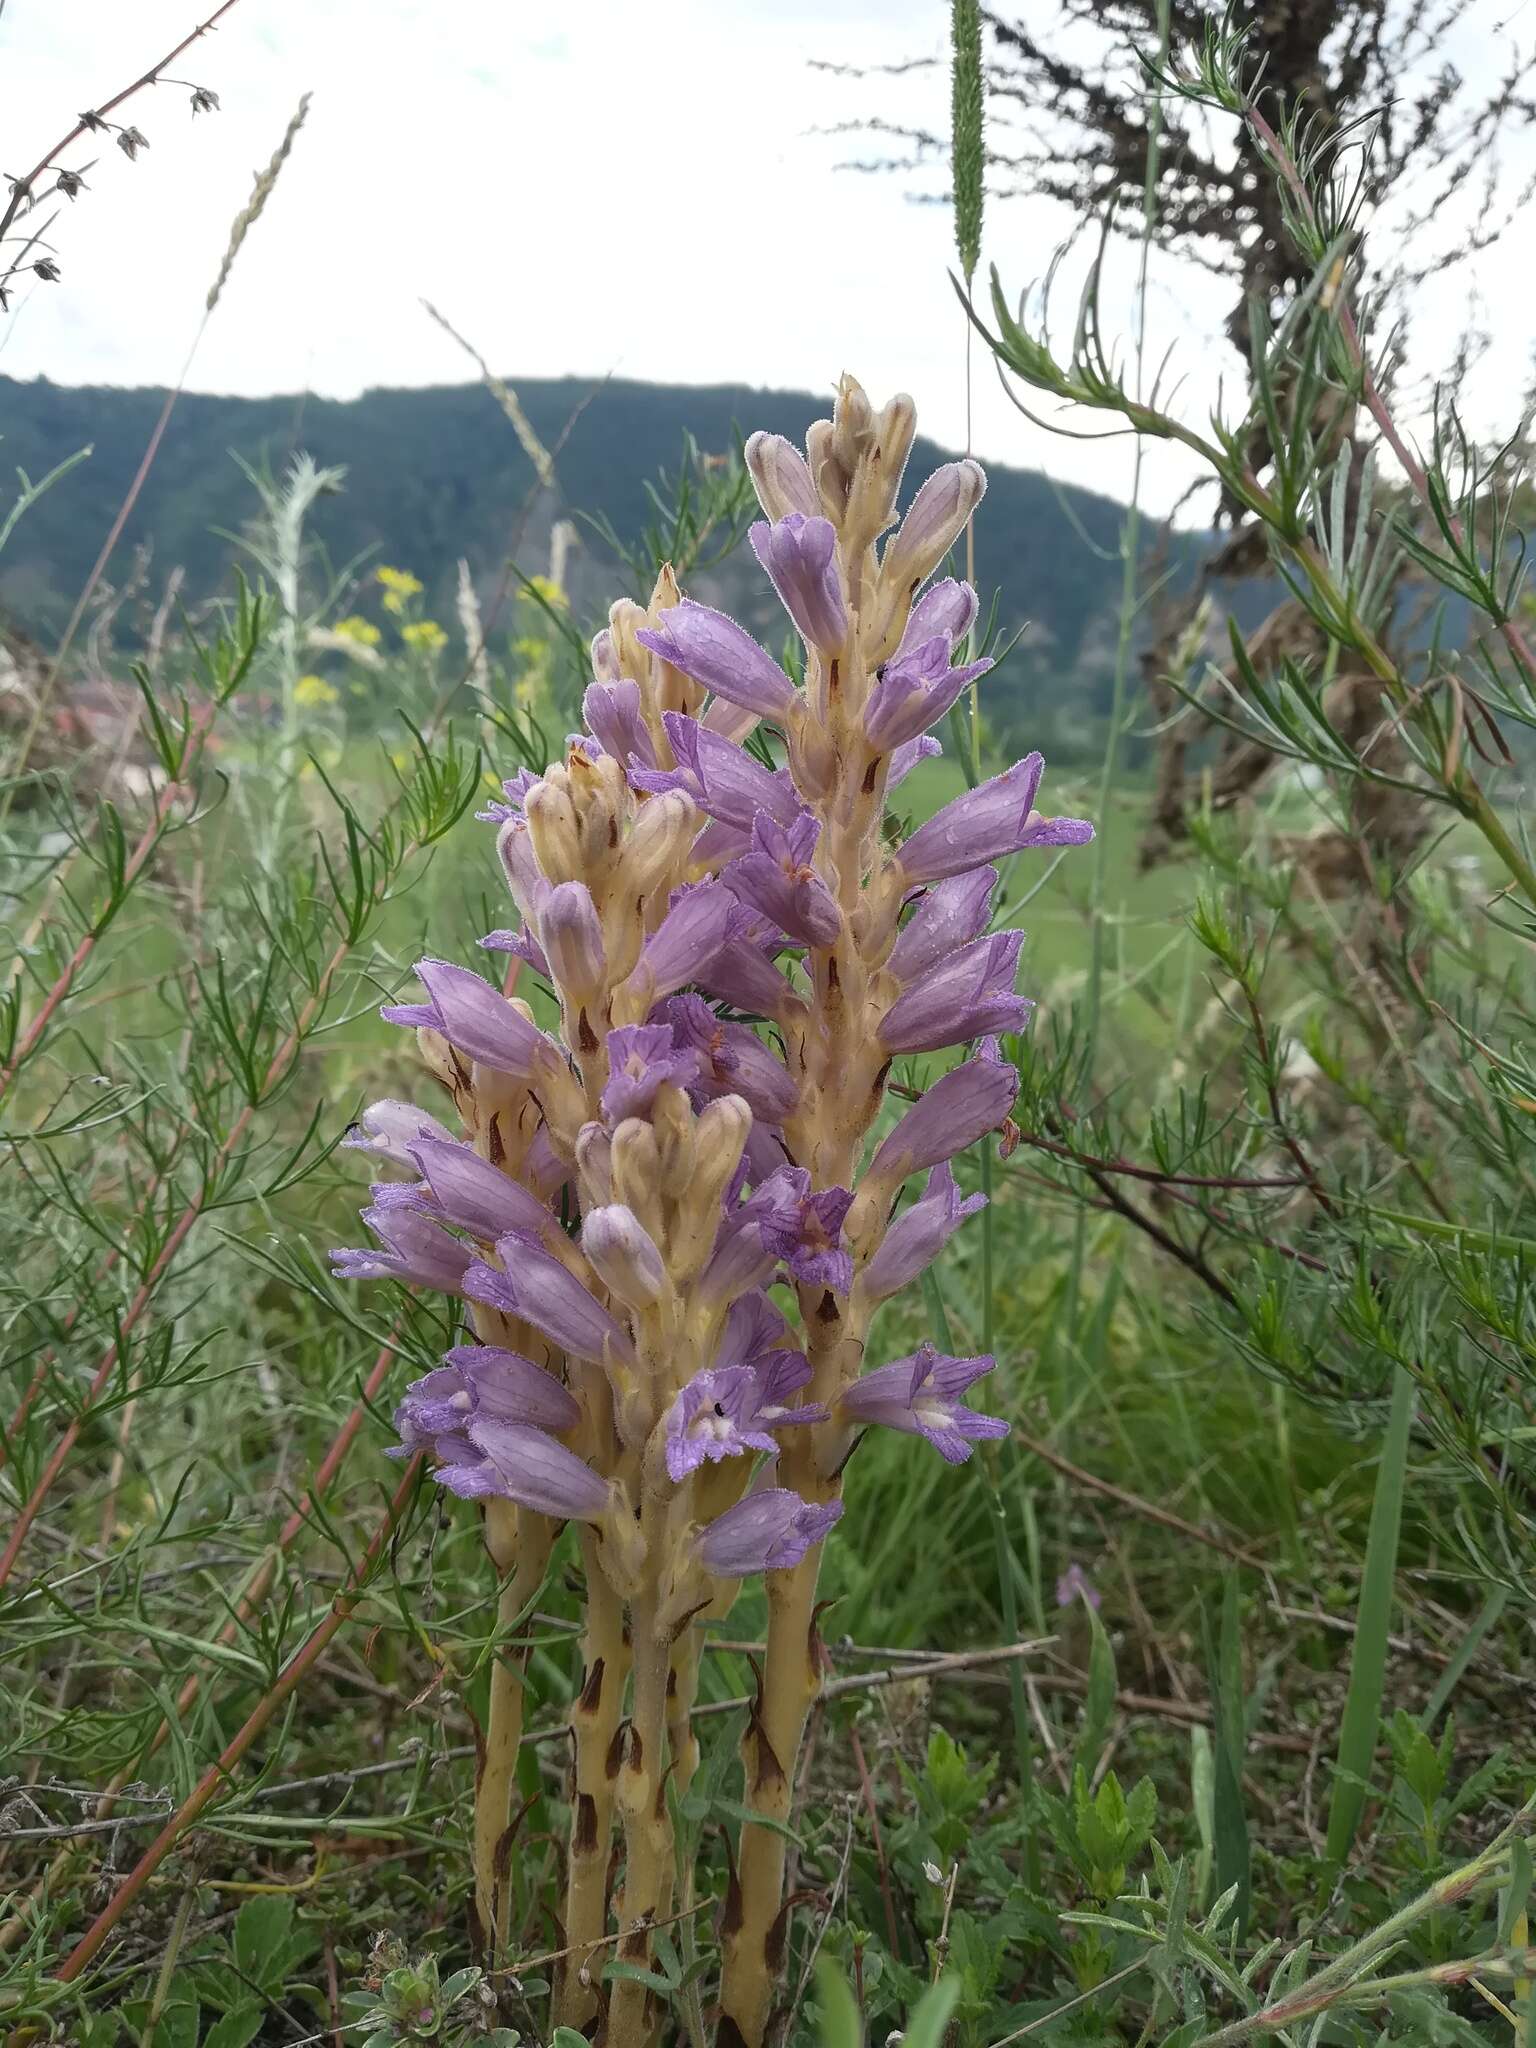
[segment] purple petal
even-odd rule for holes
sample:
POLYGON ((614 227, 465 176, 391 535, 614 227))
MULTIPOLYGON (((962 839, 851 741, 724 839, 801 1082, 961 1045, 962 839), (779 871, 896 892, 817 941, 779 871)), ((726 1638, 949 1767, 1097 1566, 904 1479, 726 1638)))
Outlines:
POLYGON ((1031 846, 1084 843, 1093 837, 1093 827, 1084 820, 1043 820, 1033 809, 1044 768, 1043 757, 1036 751, 1002 774, 952 800, 915 832, 899 851, 899 862, 910 883, 937 881, 1031 846))
POLYGON ((786 674, 741 626, 721 612, 686 599, 666 611, 656 627, 637 631, 638 642, 721 697, 763 717, 782 719, 796 702, 797 693, 786 674))
POLYGON ((881 1041, 892 1053, 935 1050, 979 1035, 1021 1030, 1034 1004, 1012 992, 1023 935, 1020 931, 1003 931, 978 939, 928 970, 897 999, 880 1026, 881 1041))
POLYGON ((698 1555, 706 1570, 718 1576, 737 1577, 794 1566, 816 1543, 820 1542, 842 1513, 841 1500, 814 1506, 789 1490, 770 1488, 752 1492, 706 1527, 698 1538, 698 1555))

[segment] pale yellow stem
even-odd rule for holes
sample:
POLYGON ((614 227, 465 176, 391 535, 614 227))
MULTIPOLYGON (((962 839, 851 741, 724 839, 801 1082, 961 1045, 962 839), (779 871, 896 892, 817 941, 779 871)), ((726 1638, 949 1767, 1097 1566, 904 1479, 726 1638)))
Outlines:
POLYGON ((616 1748, 630 1659, 624 1632, 622 1603, 598 1564, 596 1537, 585 1527, 582 1532, 586 1571, 586 1613, 583 1687, 572 1711, 574 1757, 564 1943, 571 1953, 562 1960, 555 1998, 555 2023, 581 2030, 599 2007, 598 1993, 587 1979, 596 1946, 607 1933, 608 1878, 619 1761, 616 1748))
MULTIPOLYGON (((510 1824, 516 1790, 516 1767, 523 1730, 525 1650, 499 1649, 492 1665, 489 1706, 483 1753, 476 1784, 473 1845, 476 1913, 482 1943, 497 1964, 503 1959, 507 1946, 510 1915, 510 1887, 506 1881, 503 1839, 510 1824)), ((491 1500, 486 1505, 485 1530, 487 1549, 499 1573, 510 1573, 498 1601, 498 1631, 510 1630, 535 1600, 544 1579, 557 1525, 545 1517, 521 1510, 506 1500, 491 1500)))
MULTIPOLYGON (((633 1674, 633 1712, 618 1784, 618 1800, 624 1828, 626 1869, 618 1917, 623 1934, 617 1950, 618 1960, 644 1968, 651 1966, 651 1930, 673 1885, 673 1838, 666 1794, 667 1681, 670 1668, 670 1651, 659 1630, 656 1595, 649 1591, 631 1602, 633 1674)), ((623 1977, 613 1983, 606 2048, 646 2048, 651 2030, 648 1987, 623 1977)))

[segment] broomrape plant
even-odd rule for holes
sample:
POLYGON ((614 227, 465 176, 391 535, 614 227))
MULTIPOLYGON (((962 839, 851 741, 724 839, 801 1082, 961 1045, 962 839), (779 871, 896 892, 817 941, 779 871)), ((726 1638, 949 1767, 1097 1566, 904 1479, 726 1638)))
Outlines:
MULTIPOLYGON (((814 1600, 821 1544, 841 1514, 841 1475, 869 1426, 920 1435, 951 1463, 1007 1427, 965 1399, 995 1361, 936 1352, 870 1363, 865 1342, 874 1308, 920 1276, 982 1196, 962 1200, 950 1160, 1006 1124, 1018 1081, 997 1036, 1024 1028, 1031 1005, 1013 991, 1022 933, 988 931, 998 858, 1086 842, 1090 824, 1040 815, 1038 753, 957 798, 898 846, 884 832, 886 798, 919 757, 939 751, 930 729, 991 664, 967 658, 978 602, 968 584, 933 577, 986 488, 975 461, 947 463, 895 512, 916 415, 904 395, 876 412, 857 382, 843 379, 832 418, 811 427, 805 451, 758 433, 745 452, 764 517, 749 539, 805 647, 799 684, 731 618, 686 598, 664 568, 647 607, 621 601, 594 642, 583 732, 542 775, 521 771, 486 814, 521 923, 481 942, 508 961, 506 993, 461 963, 420 961, 423 1000, 387 1008, 452 1098, 461 1136, 404 1102, 376 1103, 350 1141, 397 1169, 362 1212, 378 1248, 336 1253, 338 1271, 437 1289, 463 1300, 466 1335, 399 1404, 400 1456, 424 1453, 447 1490, 481 1503, 506 1633, 533 1607, 562 1524, 574 1524, 585 1569, 584 1681, 574 1712, 574 1770, 556 2023, 587 2028, 604 2003, 613 2048, 654 2038, 650 1930, 691 1897, 691 1871, 679 1868, 668 1797, 685 1793, 699 1758, 690 1727, 702 1627, 729 1610, 745 1577, 766 1574, 770 1622, 760 1688, 742 1740, 748 1813, 722 1922, 721 2040, 761 2043, 786 1942, 785 1829, 801 1736, 821 1678, 814 1600), (912 1103, 871 1151, 894 1059, 978 1042, 912 1103), (555 990, 561 1031, 551 1036, 512 989, 526 968, 555 990), (614 1824, 623 1834, 617 1961, 602 1969, 614 1824)), ((522 1722, 522 1672, 510 1654, 497 1662, 477 1793, 474 1888, 483 1936, 498 1958, 507 1946, 508 1890, 502 1869, 522 1722)))

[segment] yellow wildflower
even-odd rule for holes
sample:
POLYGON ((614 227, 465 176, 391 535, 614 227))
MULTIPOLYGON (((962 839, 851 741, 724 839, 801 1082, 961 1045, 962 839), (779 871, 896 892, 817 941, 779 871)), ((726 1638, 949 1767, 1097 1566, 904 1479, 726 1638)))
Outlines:
POLYGON ((448 636, 442 627, 434 620, 425 619, 406 624, 401 630, 401 639, 406 646, 431 654, 440 651, 447 643, 448 636))
POLYGON ((382 637, 379 628, 370 621, 360 616, 354 615, 338 621, 332 629, 337 636, 361 646, 370 647, 376 646, 382 637))
POLYGON ((531 596, 535 596, 553 609, 562 610, 568 609, 569 599, 563 587, 548 577, 536 575, 529 579, 528 588, 531 596))
POLYGON ((421 593, 424 585, 409 572, 382 565, 376 571, 376 578, 386 591, 382 601, 386 610, 397 615, 403 613, 410 598, 421 593))
POLYGON ((376 580, 388 590, 407 596, 419 594, 423 588, 422 583, 409 572, 386 566, 380 566, 376 571, 376 580))
POLYGON ((316 707, 332 704, 338 701, 339 693, 333 685, 318 674, 308 673, 298 678, 293 690, 294 703, 304 707, 316 707))

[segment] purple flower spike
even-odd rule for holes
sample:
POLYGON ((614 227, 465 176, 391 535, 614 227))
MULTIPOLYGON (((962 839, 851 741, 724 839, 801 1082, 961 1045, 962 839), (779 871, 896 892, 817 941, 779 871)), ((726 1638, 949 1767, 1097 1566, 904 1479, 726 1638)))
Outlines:
POLYGON ((796 1085, 773 1050, 745 1024, 722 1022, 704 1000, 694 995, 677 995, 662 1005, 658 1014, 665 1017, 679 1046, 694 1049, 699 1063, 699 1086, 705 1095, 738 1094, 748 1103, 755 1119, 777 1124, 790 1113, 799 1097, 796 1085))
POLYGON ((678 1483, 703 1463, 755 1451, 777 1456, 778 1444, 769 1432, 782 1426, 827 1420, 827 1410, 817 1405, 788 1407, 786 1397, 806 1385, 812 1368, 798 1351, 784 1350, 767 1354, 758 1365, 719 1365, 696 1374, 678 1394, 666 1419, 666 1463, 671 1478, 678 1483))
POLYGON ((491 1244, 511 1232, 545 1238, 558 1228, 554 1216, 521 1184, 477 1154, 469 1145, 446 1139, 424 1139, 412 1144, 408 1154, 426 1180, 429 1196, 416 1189, 403 1190, 414 1206, 491 1244))
POLYGON ((349 1279, 387 1277, 456 1294, 461 1291, 471 1259, 470 1249, 437 1223, 410 1207, 386 1207, 375 1204, 363 1209, 360 1218, 384 1249, 337 1249, 330 1254, 335 1276, 349 1279))
POLYGON ((427 1003, 384 1006, 380 1013, 385 1020, 406 1027, 425 1027, 439 1032, 458 1051, 492 1069, 528 1082, 547 1070, 557 1056, 551 1042, 502 995, 472 971, 444 961, 429 959, 417 963, 416 974, 429 994, 427 1003))
POLYGON ((651 1001, 672 994, 690 982, 699 980, 726 942, 736 907, 735 897, 719 881, 706 881, 683 886, 672 893, 666 917, 645 944, 635 976, 648 982, 651 1001))
POLYGON ((970 584, 947 577, 928 589, 913 607, 896 654, 898 660, 911 653, 938 634, 947 637, 952 646, 959 643, 971 629, 977 615, 978 603, 976 592, 970 584))
POLYGON ((784 824, 791 824, 802 808, 787 771, 770 771, 734 741, 682 713, 666 712, 662 718, 677 765, 673 770, 648 770, 632 766, 630 778, 635 787, 652 793, 681 788, 710 818, 749 833, 757 810, 764 810, 784 824))
POLYGON ((919 736, 942 717, 958 699, 964 689, 994 665, 989 658, 957 667, 950 666, 951 642, 941 634, 906 653, 899 653, 883 666, 864 712, 865 734, 871 746, 884 753, 919 736))
POLYGON ((977 1057, 951 1069, 932 1084, 878 1148, 868 1171, 884 1180, 898 1179, 951 1158, 1005 1123, 1020 1087, 1015 1067, 1002 1058, 996 1038, 984 1039, 977 1057))
POLYGON ((827 947, 835 943, 842 930, 842 915, 829 886, 810 864, 822 829, 812 813, 806 810, 787 828, 761 811, 753 821, 751 850, 732 863, 720 877, 727 888, 795 940, 810 946, 827 947))
POLYGON ((926 822, 900 849, 899 862, 910 883, 937 881, 1029 847, 1086 843, 1094 837, 1093 826, 1084 820, 1043 818, 1033 808, 1043 772, 1043 757, 1036 751, 1000 775, 957 797, 926 822))
POLYGON ((585 722, 607 753, 625 764, 636 758, 646 769, 654 769, 656 762, 652 739, 641 712, 641 694, 638 684, 628 679, 594 681, 583 694, 582 707, 585 722))
POLYGON ((898 938, 887 961, 888 970, 903 984, 911 983, 948 956, 977 937, 985 929, 998 873, 984 866, 947 879, 925 893, 898 938))
POLYGON ((1009 1427, 1005 1420, 976 1412, 964 1406, 960 1398, 975 1381, 995 1368, 992 1356, 957 1358, 938 1353, 932 1343, 924 1343, 914 1355, 865 1374, 840 1396, 840 1413, 851 1422, 877 1424, 925 1437, 948 1463, 962 1463, 970 1457, 972 1441, 1005 1438, 1009 1427))
POLYGON ((715 609, 685 599, 665 612, 658 626, 637 631, 638 642, 716 694, 748 710, 770 719, 783 719, 797 702, 797 694, 788 677, 759 644, 736 622, 715 609))
POLYGON ((634 1363, 633 1347, 627 1333, 561 1261, 524 1238, 513 1235, 500 1240, 496 1250, 503 1263, 499 1269, 479 1260, 470 1264, 462 1279, 465 1295, 533 1325, 570 1355, 601 1363, 606 1350, 627 1363, 634 1363))
POLYGON ((853 1283, 852 1256, 842 1240, 842 1226, 853 1198, 847 1189, 836 1187, 811 1194, 806 1169, 784 1169, 753 1196, 750 1203, 762 1203, 762 1235, 765 1246, 783 1260, 792 1278, 802 1285, 827 1287, 836 1293, 846 1293, 853 1283))
POLYGON ((948 1163, 932 1168, 923 1197, 905 1209, 889 1227, 883 1241, 861 1276, 869 1299, 876 1302, 900 1290, 932 1264, 964 1219, 987 1205, 983 1193, 963 1200, 948 1163))
POLYGON ((843 1513, 841 1500, 814 1506, 787 1489, 768 1488, 751 1493, 702 1530, 696 1547, 699 1559, 706 1571, 721 1577, 743 1577, 763 1571, 790 1568, 823 1538, 843 1513))
POLYGON ((407 1103, 386 1099, 367 1105, 341 1142, 344 1147, 365 1151, 398 1166, 409 1167, 412 1163, 407 1147, 418 1139, 429 1138, 452 1142, 446 1128, 433 1117, 407 1103))
POLYGON ((671 1085, 687 1088, 697 1077, 700 1061, 694 1046, 675 1043, 673 1030, 665 1024, 618 1028, 607 1034, 609 1078, 600 1098, 603 1115, 611 1126, 630 1117, 648 1116, 660 1086, 671 1085))
POLYGON ((752 548, 805 642, 828 656, 839 655, 846 641, 848 625, 846 608, 836 560, 836 532, 830 520, 795 511, 774 523, 758 522, 748 530, 752 548))
POLYGON ((508 1498, 535 1512, 562 1519, 600 1521, 608 1505, 608 1484, 575 1454, 543 1431, 483 1415, 469 1422, 464 1435, 481 1460, 478 1466, 456 1460, 438 1467, 437 1478, 450 1489, 474 1498, 492 1495, 508 1498))
POLYGON ((937 964, 906 989, 887 1014, 879 1030, 882 1043, 892 1052, 931 1051, 988 1033, 1022 1030, 1034 1004, 1013 992, 1023 933, 1017 930, 994 933, 977 940, 937 964))

